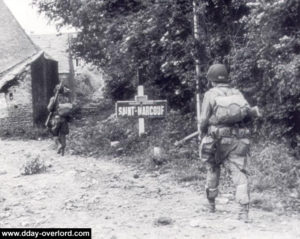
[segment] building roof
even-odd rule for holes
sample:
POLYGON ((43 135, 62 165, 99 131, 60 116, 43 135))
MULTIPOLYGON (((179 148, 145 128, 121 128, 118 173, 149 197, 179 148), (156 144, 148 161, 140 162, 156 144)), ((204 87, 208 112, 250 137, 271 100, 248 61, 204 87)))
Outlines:
POLYGON ((4 88, 17 77, 20 73, 24 72, 25 68, 30 64, 43 55, 47 58, 44 53, 45 52, 41 51, 31 57, 28 58, 24 61, 18 64, 14 67, 1 76, 0 85, 0 93, 3 93, 4 88))
POLYGON ((69 54, 68 50, 69 48, 69 39, 72 35, 70 33, 67 33, 63 34, 52 34, 34 35, 30 35, 31 38, 36 45, 37 45, 45 52, 51 57, 58 61, 58 69, 59 73, 70 73, 70 69, 69 54))
POLYGON ((15 18, 3 1, 4 0, 0 0, 0 77, 6 72, 37 54, 38 54, 40 50, 27 35, 15 18))

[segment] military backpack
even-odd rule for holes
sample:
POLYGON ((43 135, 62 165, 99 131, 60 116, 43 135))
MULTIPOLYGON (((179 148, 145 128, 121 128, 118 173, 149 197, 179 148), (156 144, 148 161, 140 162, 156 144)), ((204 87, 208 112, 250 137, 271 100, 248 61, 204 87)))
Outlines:
POLYGON ((234 89, 233 88, 232 94, 227 94, 220 89, 218 88, 213 88, 212 90, 218 93, 218 95, 215 99, 215 104, 213 108, 213 120, 215 124, 232 124, 237 123, 241 121, 248 115, 249 105, 247 101, 244 97, 238 90, 234 89))

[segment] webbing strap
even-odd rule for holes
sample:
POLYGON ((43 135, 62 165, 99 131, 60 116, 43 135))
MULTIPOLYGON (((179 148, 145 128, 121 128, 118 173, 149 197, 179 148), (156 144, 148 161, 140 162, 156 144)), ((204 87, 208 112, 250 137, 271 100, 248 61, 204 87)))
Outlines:
POLYGON ((215 87, 214 89, 213 87, 213 90, 222 95, 226 95, 223 91, 215 87))

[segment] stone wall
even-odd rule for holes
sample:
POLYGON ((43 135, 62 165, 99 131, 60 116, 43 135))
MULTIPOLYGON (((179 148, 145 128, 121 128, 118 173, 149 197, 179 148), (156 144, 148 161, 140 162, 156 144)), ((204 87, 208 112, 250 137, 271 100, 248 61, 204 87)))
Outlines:
POLYGON ((33 119, 32 100, 31 71, 29 65, 24 72, 17 76, 18 78, 15 80, 13 85, 7 89, 5 93, 5 97, 7 105, 7 109, 8 117, 0 119, 0 126, 2 130, 8 130, 13 131, 19 129, 25 129, 33 127, 33 119))
POLYGON ((26 132, 32 129, 33 128, 32 115, 28 109, 27 111, 17 117, 13 117, 1 118, 0 121, 0 131, 11 132, 11 133, 18 132, 26 132))
POLYGON ((6 102, 5 95, 4 93, 0 93, 0 119, 3 118, 4 118, 8 117, 7 104, 6 102))

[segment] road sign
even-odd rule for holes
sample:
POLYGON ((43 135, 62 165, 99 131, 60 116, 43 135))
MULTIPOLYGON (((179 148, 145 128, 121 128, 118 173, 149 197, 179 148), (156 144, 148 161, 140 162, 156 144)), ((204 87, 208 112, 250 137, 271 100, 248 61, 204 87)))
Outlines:
POLYGON ((138 85, 138 93, 134 101, 116 101, 116 113, 117 117, 132 118, 138 118, 139 137, 145 133, 145 118, 164 118, 167 114, 167 100, 148 100, 147 95, 144 95, 144 89, 143 85, 138 85))
POLYGON ((136 118, 161 118, 166 117, 167 113, 167 101, 165 100, 147 100, 145 101, 118 101, 116 104, 116 113, 117 117, 136 118))

